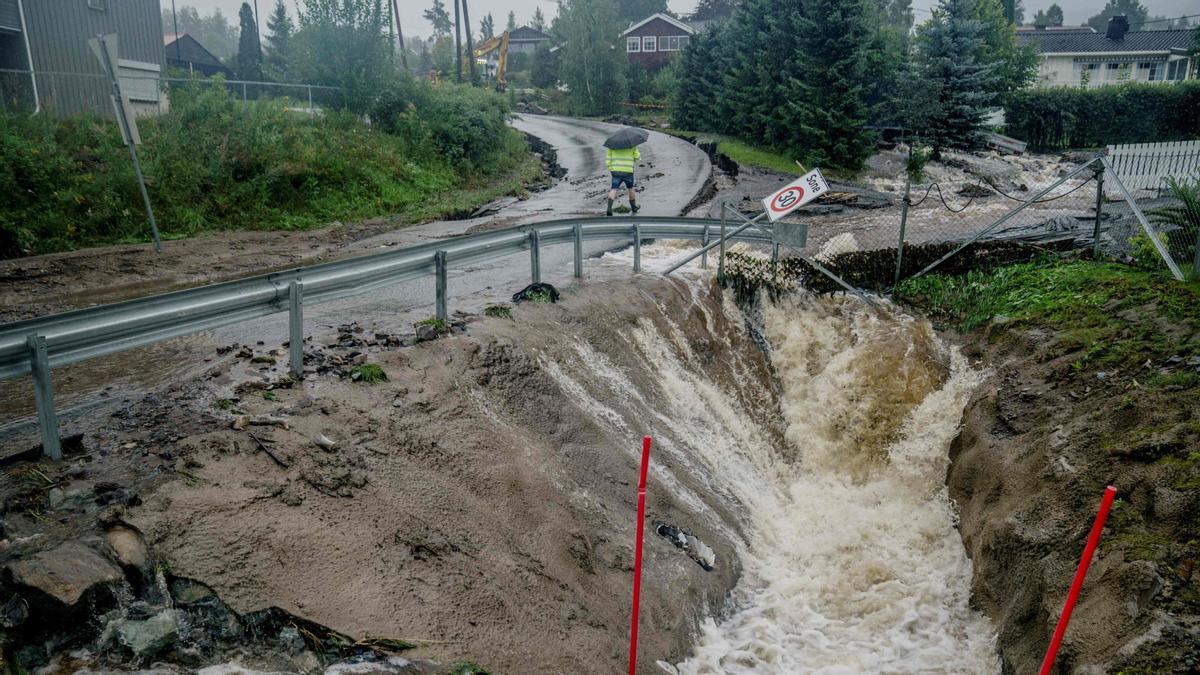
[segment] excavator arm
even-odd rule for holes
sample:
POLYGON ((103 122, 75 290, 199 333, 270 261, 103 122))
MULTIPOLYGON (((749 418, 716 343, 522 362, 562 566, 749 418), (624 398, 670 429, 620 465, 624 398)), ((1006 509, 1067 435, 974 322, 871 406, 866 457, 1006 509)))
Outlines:
POLYGON ((483 57, 494 51, 498 51, 498 59, 496 73, 496 90, 502 92, 507 88, 506 73, 510 32, 506 31, 500 35, 494 36, 477 45, 474 51, 474 56, 478 58, 483 57))

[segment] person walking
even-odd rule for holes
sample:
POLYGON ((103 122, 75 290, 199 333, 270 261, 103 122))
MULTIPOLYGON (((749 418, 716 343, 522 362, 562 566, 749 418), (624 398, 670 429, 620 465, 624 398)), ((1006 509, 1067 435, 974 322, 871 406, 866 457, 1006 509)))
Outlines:
POLYGON ((606 166, 611 175, 611 185, 607 197, 607 215, 612 217, 614 203, 622 188, 627 189, 631 212, 636 213, 641 210, 637 202, 635 188, 636 184, 635 171, 641 156, 637 146, 649 139, 645 130, 627 128, 620 131, 604 142, 607 149, 606 166))

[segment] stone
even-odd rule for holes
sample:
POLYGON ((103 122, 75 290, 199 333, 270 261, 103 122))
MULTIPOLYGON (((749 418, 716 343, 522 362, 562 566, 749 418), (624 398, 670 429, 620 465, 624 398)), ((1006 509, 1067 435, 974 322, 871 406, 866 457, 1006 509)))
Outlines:
POLYGON ((136 658, 147 658, 152 657, 167 649, 177 641, 179 636, 179 621, 178 612, 173 609, 167 609, 148 619, 139 621, 125 620, 118 623, 116 630, 117 638, 121 644, 130 649, 136 658))
POLYGON ((119 527, 108 531, 106 535, 106 540, 113 551, 118 561, 124 566, 141 569, 145 569, 148 559, 146 546, 141 535, 135 529, 124 527, 119 527))
POLYGON ((6 567, 16 585, 38 590, 64 605, 72 606, 88 591, 95 586, 123 581, 123 575, 119 567, 80 542, 67 542, 54 549, 37 553, 26 559, 9 563, 6 567))
POLYGON ((279 637, 280 646, 289 654, 295 655, 305 649, 305 643, 297 628, 293 626, 286 626, 280 630, 279 637))
POLYGON ((438 329, 434 326, 426 324, 420 324, 415 326, 417 342, 426 342, 436 340, 439 336, 438 329))

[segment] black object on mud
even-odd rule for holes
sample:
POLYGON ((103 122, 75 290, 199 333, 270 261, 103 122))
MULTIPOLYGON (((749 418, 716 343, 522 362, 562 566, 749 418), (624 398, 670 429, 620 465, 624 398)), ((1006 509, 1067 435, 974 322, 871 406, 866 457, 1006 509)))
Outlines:
POLYGON ((516 305, 526 301, 542 304, 546 304, 557 303, 561 297, 559 293, 551 284, 535 283, 528 286, 521 291, 513 295, 513 301, 516 305))

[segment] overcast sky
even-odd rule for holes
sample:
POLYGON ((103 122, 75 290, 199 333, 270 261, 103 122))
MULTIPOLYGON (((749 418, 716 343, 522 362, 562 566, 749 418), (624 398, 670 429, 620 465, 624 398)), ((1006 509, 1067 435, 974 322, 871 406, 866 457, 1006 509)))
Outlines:
MULTIPOLYGON (((503 27, 509 10, 515 11, 519 25, 528 22, 536 7, 541 6, 548 19, 554 15, 556 8, 555 0, 469 0, 474 33, 478 33, 479 19, 491 11, 499 28, 503 27)), ((406 35, 426 35, 431 31, 429 26, 421 14, 433 0, 399 0, 401 19, 406 35)), ((1064 9, 1065 24, 1078 25, 1101 10, 1107 0, 1057 0, 1058 4, 1064 9)), ((1142 4, 1148 8, 1151 15, 1163 15, 1175 17, 1200 13, 1200 4, 1195 0, 1142 0, 1142 4)), ((204 15, 218 6, 235 25, 237 12, 243 0, 175 0, 178 6, 189 5, 197 7, 204 15)), ((1055 0, 1024 0, 1027 20, 1040 9, 1048 8, 1055 0)), ((694 8, 697 0, 668 0, 671 11, 685 15, 694 8)), ((913 5, 917 12, 918 23, 928 16, 928 9, 936 4, 936 0, 914 0, 913 5)), ((259 10, 265 18, 275 4, 275 0, 258 0, 259 10)), ((169 8, 171 0, 161 0, 163 7, 169 8)), ((290 6, 294 6, 298 0, 284 0, 290 6)), ((448 7, 452 7, 451 0, 445 0, 448 7)))

